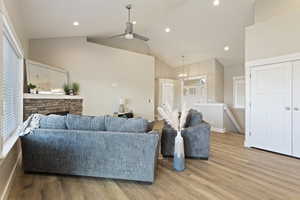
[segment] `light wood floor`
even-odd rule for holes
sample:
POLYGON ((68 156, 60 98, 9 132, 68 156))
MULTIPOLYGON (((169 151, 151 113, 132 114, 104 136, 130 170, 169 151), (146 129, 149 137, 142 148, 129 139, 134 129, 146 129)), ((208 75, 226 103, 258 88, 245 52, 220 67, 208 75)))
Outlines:
POLYGON ((103 179, 37 175, 24 174, 20 172, 15 182, 8 200, 103 200, 119 199, 132 200, 151 200, 155 199, 168 200, 246 200, 300 200, 300 160, 254 149, 247 149, 243 147, 243 143, 244 137, 240 135, 228 134, 212 134, 211 156, 209 161, 195 160, 187 160, 187 169, 183 172, 179 173, 172 170, 172 164, 171 159, 164 159, 159 161, 158 174, 155 183, 152 185, 126 181, 118 181, 103 179))

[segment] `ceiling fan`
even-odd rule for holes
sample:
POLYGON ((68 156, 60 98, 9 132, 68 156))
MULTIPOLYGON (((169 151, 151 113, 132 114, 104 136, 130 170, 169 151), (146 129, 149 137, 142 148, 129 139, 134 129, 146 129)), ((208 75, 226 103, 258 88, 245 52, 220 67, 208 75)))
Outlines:
POLYGON ((149 37, 148 39, 147 37, 134 33, 133 29, 133 25, 134 25, 131 21, 131 14, 130 16, 131 12, 132 6, 133 5, 129 4, 126 7, 126 8, 128 11, 128 23, 127 21, 126 26, 125 33, 120 34, 110 37, 111 40, 111 38, 124 37, 124 38, 129 40, 134 39, 138 39, 146 42, 149 41, 149 37))

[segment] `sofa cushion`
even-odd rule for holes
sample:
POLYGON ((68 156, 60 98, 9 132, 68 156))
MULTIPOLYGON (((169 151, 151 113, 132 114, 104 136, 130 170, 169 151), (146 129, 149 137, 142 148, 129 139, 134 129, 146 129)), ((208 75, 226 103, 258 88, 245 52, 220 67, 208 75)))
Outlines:
POLYGON ((66 124, 66 116, 54 115, 50 115, 48 116, 41 116, 40 121, 40 128, 45 129, 67 129, 66 124))
POLYGON ((140 118, 133 118, 129 119, 114 117, 106 116, 105 121, 105 126, 107 131, 118 132, 122 132, 139 133, 143 133, 147 132, 148 127, 148 123, 147 120, 140 118))
POLYGON ((196 126, 196 125, 200 124, 203 120, 203 118, 202 113, 201 113, 197 111, 198 110, 190 109, 186 119, 185 128, 190 127, 196 126))
POLYGON ((98 117, 90 116, 84 116, 68 114, 66 118, 66 125, 68 129, 73 130, 84 130, 101 131, 105 131, 105 117, 103 116, 96 116, 98 117))

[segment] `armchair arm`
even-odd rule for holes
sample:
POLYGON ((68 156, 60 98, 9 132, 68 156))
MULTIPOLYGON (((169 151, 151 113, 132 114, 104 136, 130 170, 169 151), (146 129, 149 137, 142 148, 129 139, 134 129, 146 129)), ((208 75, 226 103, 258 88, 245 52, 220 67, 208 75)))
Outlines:
POLYGON ((203 122, 195 126, 184 129, 182 133, 185 143, 185 147, 186 155, 189 157, 199 158, 203 158, 207 159, 209 157, 210 145, 210 139, 211 127, 208 123, 203 121, 203 122))

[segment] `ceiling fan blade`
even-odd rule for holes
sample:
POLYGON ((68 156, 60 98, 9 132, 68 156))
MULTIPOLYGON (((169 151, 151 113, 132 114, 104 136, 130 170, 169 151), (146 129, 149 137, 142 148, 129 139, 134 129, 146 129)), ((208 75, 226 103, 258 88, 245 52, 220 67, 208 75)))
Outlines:
POLYGON ((121 34, 120 34, 109 37, 106 39, 110 39, 123 37, 127 34, 125 33, 121 34))
POLYGON ((149 38, 146 37, 135 33, 133 33, 134 38, 142 40, 146 42, 149 41, 149 38))

